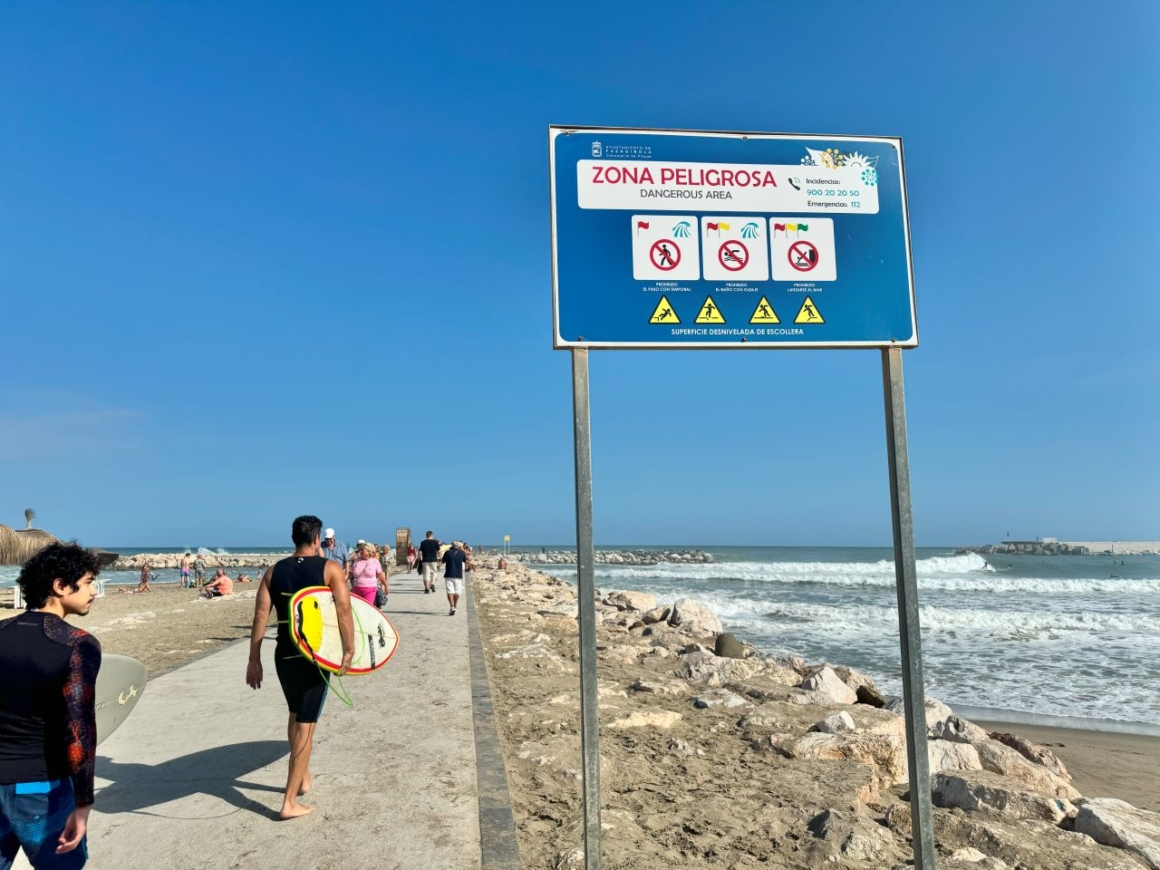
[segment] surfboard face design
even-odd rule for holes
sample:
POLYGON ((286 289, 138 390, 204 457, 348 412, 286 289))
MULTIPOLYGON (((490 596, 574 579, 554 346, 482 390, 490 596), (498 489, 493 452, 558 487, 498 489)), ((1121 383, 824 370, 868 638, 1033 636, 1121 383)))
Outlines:
MULTIPOLYGON (((341 637, 332 593, 326 585, 305 588, 293 596, 290 608, 291 621, 290 630, 292 640, 301 653, 325 670, 336 672, 340 669, 342 654, 341 637)), ((352 596, 351 603, 354 622, 354 656, 348 674, 361 675, 380 669, 391 657, 398 648, 399 638, 392 624, 379 610, 360 598, 352 596)))
POLYGON ((147 670, 141 662, 128 656, 108 654, 102 656, 102 661, 95 688, 95 703, 98 745, 115 731, 134 709, 144 690, 147 680, 147 670))

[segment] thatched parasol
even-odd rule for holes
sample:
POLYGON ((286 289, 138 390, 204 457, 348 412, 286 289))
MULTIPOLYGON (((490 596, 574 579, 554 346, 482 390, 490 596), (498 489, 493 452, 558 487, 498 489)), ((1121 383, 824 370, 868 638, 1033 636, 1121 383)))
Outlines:
POLYGON ((35 529, 19 530, 14 530, 0 523, 0 564, 9 565, 21 565, 34 555, 50 544, 59 541, 56 537, 44 531, 35 529))

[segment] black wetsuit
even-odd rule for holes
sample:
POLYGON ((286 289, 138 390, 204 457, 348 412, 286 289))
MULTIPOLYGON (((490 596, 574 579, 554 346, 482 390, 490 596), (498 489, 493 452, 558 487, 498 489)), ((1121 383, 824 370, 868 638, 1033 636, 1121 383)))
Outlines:
POLYGON ((271 576, 270 591, 278 622, 275 655, 276 671, 290 711, 294 713, 298 722, 317 722, 324 704, 328 688, 329 674, 301 654, 291 639, 289 620, 289 606, 292 596, 303 588, 326 585, 325 574, 326 558, 319 556, 302 557, 292 556, 281 560, 274 565, 271 576))

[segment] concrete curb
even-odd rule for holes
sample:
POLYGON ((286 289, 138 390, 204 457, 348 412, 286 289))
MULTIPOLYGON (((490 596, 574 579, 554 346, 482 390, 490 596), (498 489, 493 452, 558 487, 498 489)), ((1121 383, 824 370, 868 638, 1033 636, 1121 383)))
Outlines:
POLYGON ((488 676, 475 608, 474 585, 468 576, 464 598, 466 605, 476 760, 482 870, 522 870, 505 766, 496 726, 488 676))

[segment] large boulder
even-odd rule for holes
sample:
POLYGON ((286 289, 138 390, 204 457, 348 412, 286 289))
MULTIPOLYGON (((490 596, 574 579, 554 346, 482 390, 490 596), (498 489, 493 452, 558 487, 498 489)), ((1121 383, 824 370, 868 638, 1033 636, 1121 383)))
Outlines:
POLYGON ((752 706, 746 699, 737 694, 726 689, 713 689, 694 696, 692 700, 694 706, 699 709, 704 709, 717 706, 728 708, 752 706))
POLYGON ((1025 785, 1033 790, 1075 802, 1081 795, 1072 785, 1046 768, 1028 761, 1018 751, 992 740, 987 740, 974 745, 984 770, 1000 774, 1025 785))
POLYGON ((644 612, 640 619, 647 625, 652 625, 656 623, 663 622, 667 620, 671 612, 671 608, 667 606, 658 606, 644 612))
POLYGON ((1154 870, 1160 870, 1160 814, 1139 809, 1124 801, 1108 798, 1096 798, 1082 801, 1075 823, 1075 830, 1091 837, 1099 843, 1128 850, 1140 856, 1154 870))
POLYGON ((640 711, 632 713, 628 716, 612 722, 607 727, 614 729, 641 728, 661 728, 666 729, 674 727, 682 718, 681 714, 673 711, 640 711))
MULTIPOLYGON (((936 699, 928 698, 925 701, 925 717, 928 733, 941 723, 945 722, 954 715, 952 710, 946 705, 936 699)), ((903 696, 895 696, 887 702, 885 709, 905 718, 905 702, 903 696)))
POLYGON ((678 671, 678 675, 710 687, 720 687, 732 682, 743 681, 760 670, 760 664, 745 660, 719 657, 709 651, 697 651, 684 654, 680 657, 684 666, 678 671))
POLYGON ((857 732, 872 734, 883 734, 905 738, 905 723, 901 718, 884 710, 858 704, 851 707, 846 711, 854 721, 857 732))
POLYGON ((1076 816, 1076 807, 1069 801, 1014 786, 1010 781, 995 773, 980 772, 938 773, 932 776, 932 799, 936 806, 947 808, 959 808, 970 811, 990 810, 1009 819, 1039 820, 1057 824, 1066 818, 1076 816))
POLYGON ((806 847, 815 855, 814 860, 820 859, 828 864, 850 861, 862 866, 889 867, 899 856, 899 847, 890 831, 863 815, 830 808, 809 819, 807 831, 814 836, 814 842, 806 847))
MULTIPOLYGON (((1033 763, 1041 765, 1062 778, 1070 782, 1072 778, 1062 761, 1049 749, 1041 745, 1033 743, 1025 738, 1014 734, 1002 732, 990 732, 989 737, 1015 750, 1033 763)), ((977 726, 971 726, 982 732, 977 726)))
POLYGON ((929 769, 931 773, 977 770, 982 770, 982 765, 976 749, 969 744, 943 740, 929 740, 928 745, 929 769))
POLYGON ((906 744, 902 738, 878 734, 853 734, 835 735, 812 732, 783 747, 790 757, 804 759, 843 760, 868 765, 873 769, 876 785, 885 788, 907 780, 906 744))
POLYGON ((605 599, 605 603, 614 607, 618 610, 645 613, 657 607, 657 600, 655 596, 647 593, 632 591, 619 591, 612 593, 605 599))
POLYGON ((988 739, 988 733, 978 726, 958 716, 951 716, 946 720, 937 722, 929 728, 929 737, 936 739, 973 744, 988 739))
POLYGON ((723 631, 723 627, 717 615, 708 607, 692 599, 682 598, 674 602, 668 621, 670 625, 691 636, 700 637, 719 634, 723 631))
POLYGON ((843 682, 829 666, 824 666, 813 674, 807 677, 800 683, 800 688, 809 693, 809 703, 828 704, 854 704, 857 699, 856 691, 843 682))
POLYGON ((737 640, 733 634, 725 632, 718 635, 716 639, 714 651, 717 656, 729 658, 742 659, 746 657, 746 651, 744 645, 737 640))
POLYGON ((856 730, 856 725, 851 715, 843 710, 822 720, 811 727, 810 731, 818 732, 826 734, 841 734, 850 733, 856 730))

